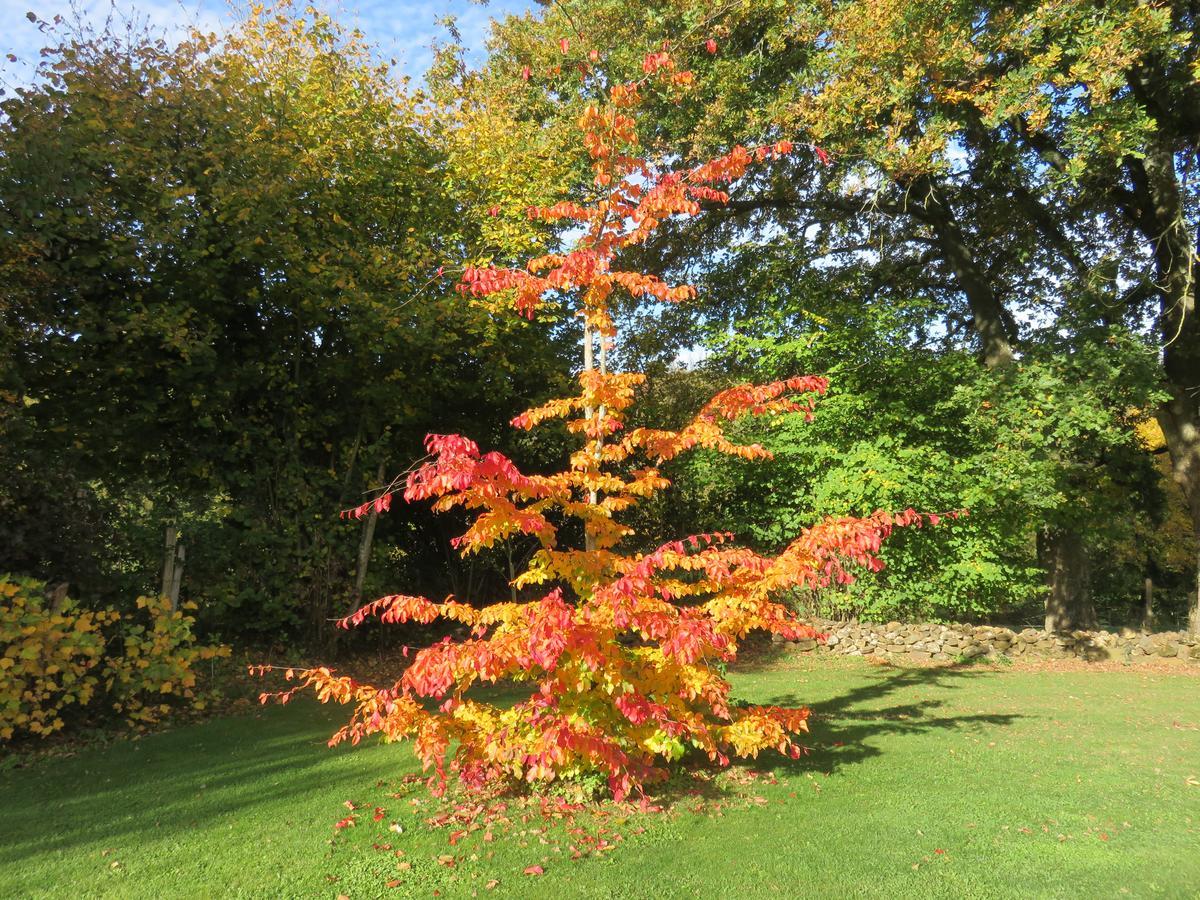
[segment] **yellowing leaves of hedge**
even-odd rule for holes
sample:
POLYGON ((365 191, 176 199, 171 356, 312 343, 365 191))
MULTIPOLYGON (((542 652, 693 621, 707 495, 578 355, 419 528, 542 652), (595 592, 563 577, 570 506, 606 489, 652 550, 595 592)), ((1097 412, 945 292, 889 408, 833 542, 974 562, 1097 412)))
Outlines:
POLYGON ((151 723, 175 707, 203 708, 207 700, 196 691, 195 662, 230 655, 229 647, 197 645, 192 629, 195 619, 180 610, 172 611, 166 598, 138 598, 138 614, 124 616, 113 609, 86 610, 67 597, 56 603, 47 600, 42 582, 0 576, 0 741, 24 734, 45 736, 63 728, 68 720, 88 714, 118 713, 131 723, 151 723))

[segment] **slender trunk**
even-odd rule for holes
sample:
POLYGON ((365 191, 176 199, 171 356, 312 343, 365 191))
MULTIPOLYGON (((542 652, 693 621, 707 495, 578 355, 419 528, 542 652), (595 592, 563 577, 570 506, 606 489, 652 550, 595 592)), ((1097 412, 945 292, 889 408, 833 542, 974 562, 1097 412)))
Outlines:
POLYGON ((437 517, 434 522, 438 533, 438 544, 442 550, 445 558, 448 578, 450 582, 451 593, 456 596, 465 596, 460 578, 459 559, 455 554, 451 544, 451 537, 447 534, 442 517, 437 517))
MULTIPOLYGON (((1187 631, 1193 637, 1200 636, 1200 575, 1198 575, 1197 584, 1191 593, 1190 600, 1187 624, 1187 631)), ((1197 561, 1197 570, 1200 574, 1200 552, 1198 552, 1197 561)))
POLYGON ((1143 592, 1143 606, 1141 620, 1141 627, 1143 631, 1150 632, 1154 630, 1154 618, 1153 603, 1154 581, 1152 576, 1148 574, 1144 577, 1143 592))
POLYGON ((1046 571, 1048 592, 1045 611, 1045 630, 1050 633, 1096 628, 1096 618, 1090 595, 1090 574, 1084 543, 1078 532, 1070 529, 1060 530, 1045 527, 1038 534, 1038 550, 1040 562, 1046 571))
POLYGON ((518 602, 518 590, 515 583, 517 576, 514 563, 511 540, 506 540, 505 545, 511 600, 514 603, 518 602))
MULTIPOLYGON (((364 525, 359 547, 353 594, 353 608, 355 609, 360 605, 371 553, 378 516, 378 511, 373 505, 364 525)), ((376 483, 382 488, 386 474, 386 461, 381 459, 377 472, 376 483)))
MULTIPOLYGON (((593 335, 591 327, 585 320, 583 328, 583 356, 585 373, 590 373, 594 370, 593 349, 593 335)), ((585 534, 584 538, 586 551, 590 553, 596 549, 595 539, 590 522, 585 520, 584 524, 585 534)), ((589 491, 588 502, 594 506, 597 502, 598 498, 596 490, 589 491)), ((597 412, 589 405, 585 410, 585 418, 590 421, 597 412)))
POLYGON ((174 611, 178 605, 185 555, 185 548, 179 541, 178 529, 173 525, 167 525, 165 533, 165 539, 164 558, 160 594, 168 598, 171 610, 174 611))

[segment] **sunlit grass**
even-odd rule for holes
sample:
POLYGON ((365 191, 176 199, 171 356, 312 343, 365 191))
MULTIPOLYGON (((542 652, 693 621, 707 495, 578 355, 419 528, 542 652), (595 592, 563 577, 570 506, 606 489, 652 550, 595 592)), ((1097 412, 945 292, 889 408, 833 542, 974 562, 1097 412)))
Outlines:
POLYGON ((696 797, 680 794, 672 814, 632 815, 625 811, 577 823, 593 833, 602 827, 617 849, 591 856, 570 823, 521 822, 519 811, 486 842, 480 830, 449 847, 448 832, 424 825, 433 805, 418 791, 399 799, 389 796, 416 767, 408 747, 376 744, 330 751, 324 743, 340 711, 303 703, 198 725, 0 773, 0 897, 331 897, 516 895, 521 896, 885 896, 889 897, 1198 896, 1200 884, 1200 681, 1195 675, 881 668, 850 660, 807 659, 766 663, 735 676, 740 694, 756 701, 807 702, 815 711, 811 754, 797 763, 765 755, 755 765, 766 777, 725 780, 696 797), (334 836, 347 800, 366 805, 355 826, 334 836), (371 822, 375 805, 388 809, 382 822, 371 822), (545 869, 541 877, 521 874, 533 864, 545 869))

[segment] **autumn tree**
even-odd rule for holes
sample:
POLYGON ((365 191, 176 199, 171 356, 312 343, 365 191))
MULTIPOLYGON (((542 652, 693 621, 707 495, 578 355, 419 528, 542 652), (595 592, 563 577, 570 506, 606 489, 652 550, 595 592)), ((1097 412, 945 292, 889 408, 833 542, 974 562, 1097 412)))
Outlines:
MULTIPOLYGON (((393 684, 368 685, 323 668, 284 671, 298 685, 271 696, 284 701, 309 688, 322 700, 353 705, 352 719, 330 742, 357 741, 372 734, 411 739, 438 792, 452 773, 468 788, 600 772, 617 800, 665 774, 664 765, 695 749, 719 765, 772 748, 798 758, 809 710, 738 705, 718 664, 732 662, 748 633, 759 629, 793 639, 818 636, 776 598, 785 590, 851 581, 854 568, 879 569, 878 549, 895 526, 939 521, 912 511, 826 519, 793 539, 779 555, 769 558, 731 544, 728 533, 695 534, 642 553, 629 547, 628 511, 670 485, 660 466, 684 453, 701 449, 750 461, 770 458, 762 446, 731 441, 726 428, 741 417, 809 416, 828 383, 818 376, 795 376, 762 385, 742 384, 714 395, 681 429, 627 426, 643 375, 610 370, 610 350, 618 334, 611 311, 618 295, 659 305, 693 300, 695 289, 620 266, 624 253, 647 242, 665 220, 699 215, 701 202, 725 203, 728 190, 754 164, 788 155, 794 148, 785 140, 751 149, 739 146, 703 164, 681 170, 639 154, 634 110, 651 84, 684 89, 693 79, 662 49, 644 57, 642 79, 609 85, 606 102, 587 105, 578 121, 593 172, 586 202, 565 201, 524 211, 530 219, 570 224, 579 234, 572 247, 531 259, 522 267, 467 266, 460 290, 478 301, 534 318, 549 303, 571 296, 584 340, 578 393, 532 408, 512 420, 518 430, 560 420, 579 443, 566 469, 548 474, 524 473, 507 457, 459 435, 429 435, 429 458, 407 475, 403 497, 410 502, 433 500, 435 510, 467 509, 474 520, 455 543, 467 555, 518 534, 537 540, 537 549, 513 585, 539 598, 480 605, 476 598, 449 598, 440 603, 408 594, 384 596, 341 621, 348 628, 374 617, 386 623, 452 620, 469 628, 469 638, 447 638, 418 652, 393 684), (511 707, 494 706, 469 693, 473 685, 505 680, 532 684, 531 697, 511 707)), ((356 518, 392 507, 390 491, 347 512, 356 518)))

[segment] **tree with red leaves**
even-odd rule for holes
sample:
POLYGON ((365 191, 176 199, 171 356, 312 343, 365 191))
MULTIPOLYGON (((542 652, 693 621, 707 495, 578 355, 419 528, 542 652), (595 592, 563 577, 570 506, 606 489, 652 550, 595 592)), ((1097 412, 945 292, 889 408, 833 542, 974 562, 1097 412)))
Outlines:
MULTIPOLYGON (((670 484, 659 467, 696 447, 753 461, 771 458, 764 447, 734 443, 725 426, 743 416, 813 415, 814 400, 828 388, 823 377, 801 376, 762 385, 741 385, 718 393, 679 431, 625 427, 642 375, 608 371, 608 354, 617 335, 611 304, 619 292, 659 304, 692 299, 694 288, 615 267, 622 251, 642 243, 669 217, 699 215, 701 202, 724 203, 727 187, 756 163, 793 152, 789 141, 756 148, 735 147, 723 156, 687 170, 664 170, 635 155, 637 136, 632 111, 647 83, 690 84, 665 51, 646 56, 642 81, 612 86, 606 103, 589 107, 580 121, 598 195, 588 205, 566 202, 526 211, 535 220, 572 223, 583 232, 571 251, 532 259, 522 268, 466 268, 459 289, 471 298, 493 298, 532 318, 551 295, 575 294, 584 333, 580 393, 529 410, 512 421, 521 430, 558 418, 580 442, 564 472, 526 475, 511 460, 460 435, 429 435, 427 460, 407 476, 404 499, 431 502, 438 512, 461 506, 475 517, 454 545, 467 555, 519 534, 535 538, 539 547, 513 585, 524 592, 545 591, 539 599, 480 606, 451 597, 440 603, 412 595, 385 596, 357 610, 339 624, 453 621, 470 627, 468 640, 444 639, 418 651, 393 685, 365 685, 323 667, 285 672, 294 687, 262 697, 286 701, 298 691, 312 688, 320 700, 353 705, 352 719, 329 743, 381 734, 388 739, 411 738, 436 792, 443 791, 450 773, 468 788, 603 773, 616 800, 666 775, 666 765, 695 750, 721 766, 770 748, 798 758, 810 710, 732 704, 721 664, 735 661, 740 642, 757 629, 793 640, 822 637, 776 599, 785 590, 853 581, 854 566, 878 571, 880 544, 895 527, 938 521, 912 511, 826 519, 801 533, 778 556, 766 557, 734 545, 726 533, 692 535, 643 553, 624 549, 633 534, 620 515, 670 484), (501 681, 531 684, 530 698, 504 709, 472 697, 471 686, 501 681), (568 519, 582 524, 584 546, 572 546, 560 536, 568 519)), ((386 493, 347 513, 355 517, 388 510, 393 495, 386 493)))

